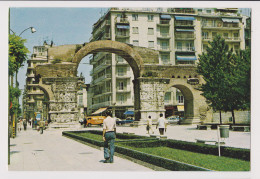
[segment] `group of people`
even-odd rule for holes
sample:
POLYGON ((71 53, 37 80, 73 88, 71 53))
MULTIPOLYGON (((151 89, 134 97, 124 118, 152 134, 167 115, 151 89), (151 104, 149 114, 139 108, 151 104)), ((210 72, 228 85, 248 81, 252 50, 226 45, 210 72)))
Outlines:
POLYGON ((21 131, 22 129, 22 125, 24 129, 25 132, 27 128, 27 121, 24 117, 24 119, 19 119, 17 125, 18 123, 17 128, 18 126, 18 131, 21 131))
MULTIPOLYGON (((156 130, 158 127, 160 135, 164 135, 164 131, 165 133, 167 129, 167 124, 168 124, 167 120, 163 117, 163 114, 160 114, 160 116, 158 120, 156 126, 156 130)), ((147 125, 146 124, 146 129, 148 133, 149 135, 150 133, 150 129, 153 134, 154 132, 154 131, 152 127, 152 121, 151 116, 148 116, 147 125)))
MULTIPOLYGON (((107 111, 106 113, 106 117, 103 122, 103 132, 104 150, 104 159, 105 157, 104 163, 113 163, 114 161, 113 157, 114 155, 114 146, 116 135, 116 119, 111 117, 112 115, 111 111, 107 111)), ((167 129, 167 121, 163 116, 163 114, 160 114, 160 116, 158 120, 156 126, 156 130, 158 127, 160 135, 164 135, 164 131, 165 133, 167 129)), ((152 121, 151 116, 149 116, 147 122, 147 130, 149 134, 150 129, 153 134, 154 132, 152 128, 152 121)))

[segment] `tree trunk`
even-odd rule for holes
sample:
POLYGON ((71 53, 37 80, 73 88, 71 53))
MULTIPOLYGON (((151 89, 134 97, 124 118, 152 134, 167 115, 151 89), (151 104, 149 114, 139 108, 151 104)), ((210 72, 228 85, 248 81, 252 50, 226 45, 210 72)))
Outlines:
POLYGON ((234 110, 231 110, 232 114, 233 122, 234 125, 235 123, 235 119, 234 110))
POLYGON ((16 71, 16 78, 15 87, 18 88, 18 78, 17 80, 18 74, 18 68, 16 71))
POLYGON ((220 117, 220 124, 222 124, 222 119, 221 114, 221 110, 219 111, 220 117))

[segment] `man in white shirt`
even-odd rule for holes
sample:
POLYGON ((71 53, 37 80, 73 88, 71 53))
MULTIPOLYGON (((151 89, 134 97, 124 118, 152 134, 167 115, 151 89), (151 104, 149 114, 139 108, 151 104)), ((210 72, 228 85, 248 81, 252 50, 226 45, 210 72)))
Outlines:
POLYGON ((156 130, 158 126, 160 135, 164 135, 164 130, 166 133, 167 125, 167 121, 163 116, 163 114, 160 114, 160 118, 158 120, 156 128, 156 130))
POLYGON ((115 119, 110 116, 112 116, 111 111, 107 111, 106 114, 106 119, 104 119, 103 124, 103 131, 104 149, 104 156, 105 160, 104 163, 112 163, 114 162, 113 158, 114 154, 114 144, 116 136, 116 121, 115 119), (110 148, 110 152, 109 154, 109 149, 107 148, 110 148))

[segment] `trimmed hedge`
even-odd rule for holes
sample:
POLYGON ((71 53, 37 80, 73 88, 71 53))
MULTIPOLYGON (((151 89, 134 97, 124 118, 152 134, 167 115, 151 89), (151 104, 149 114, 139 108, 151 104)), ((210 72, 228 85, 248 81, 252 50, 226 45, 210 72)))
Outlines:
POLYGON ((122 147, 120 146, 116 146, 115 151, 124 155, 140 160, 148 163, 173 171, 209 171, 211 170, 200 167, 188 164, 173 160, 145 153, 127 148, 122 147))

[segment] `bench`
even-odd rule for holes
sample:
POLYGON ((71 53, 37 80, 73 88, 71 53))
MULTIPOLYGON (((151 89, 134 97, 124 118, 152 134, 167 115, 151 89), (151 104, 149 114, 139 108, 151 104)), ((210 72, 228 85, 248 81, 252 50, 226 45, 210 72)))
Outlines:
POLYGON ((239 131, 250 132, 250 126, 232 126, 232 130, 235 131, 239 131))
MULTIPOLYGON (((217 141, 209 140, 195 139, 196 141, 196 143, 201 143, 205 144, 206 142, 209 143, 215 143, 217 146, 218 142, 217 141)), ((220 142, 220 144, 225 144, 225 142, 220 142)))
POLYGON ((201 130, 202 129, 211 130, 211 125, 197 125, 197 129, 201 130))

